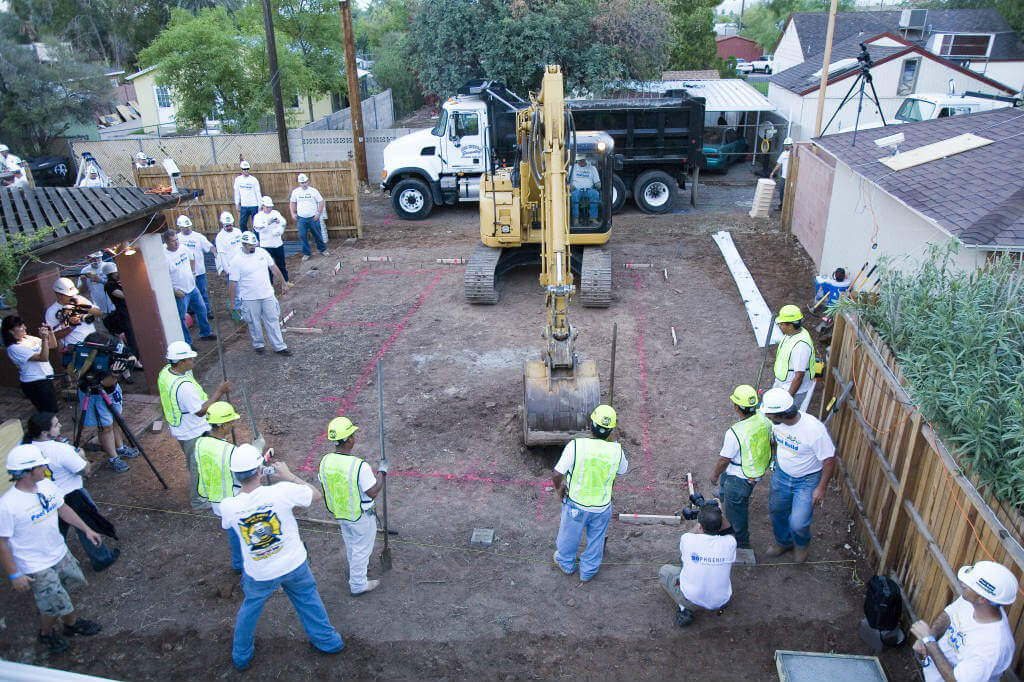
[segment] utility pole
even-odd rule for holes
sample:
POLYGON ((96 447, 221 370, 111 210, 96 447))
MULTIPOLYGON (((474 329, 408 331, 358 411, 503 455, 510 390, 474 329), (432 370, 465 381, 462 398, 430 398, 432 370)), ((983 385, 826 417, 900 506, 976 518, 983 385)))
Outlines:
POLYGON ((280 74, 277 57, 276 43, 273 24, 272 11, 268 0, 262 0, 262 5, 265 29, 265 39, 268 55, 268 64, 270 77, 281 161, 285 163, 290 162, 290 154, 288 144, 288 137, 280 83, 280 74))
POLYGON ((837 0, 831 0, 828 22, 823 65, 818 97, 814 137, 818 137, 821 133, 828 81, 829 77, 829 70, 833 41, 835 24, 837 9, 837 0))
POLYGON ((346 0, 339 0, 339 6, 341 17, 348 97, 351 117, 354 154, 357 178, 360 183, 368 183, 368 178, 364 132, 358 74, 355 59, 354 37, 350 1, 346 0))

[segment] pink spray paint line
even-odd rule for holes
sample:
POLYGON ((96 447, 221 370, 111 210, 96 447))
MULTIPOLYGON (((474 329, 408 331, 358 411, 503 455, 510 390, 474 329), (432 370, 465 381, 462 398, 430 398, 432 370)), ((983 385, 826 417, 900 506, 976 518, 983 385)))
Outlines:
MULTIPOLYGON (((650 423, 648 405, 647 369, 644 345, 644 327, 643 306, 635 305, 636 348, 638 359, 641 396, 641 404, 640 408, 642 431, 642 447, 645 459, 644 476, 647 482, 645 489, 649 491, 653 488, 652 466, 650 444, 650 423)), ((643 290, 645 286, 640 277, 639 273, 633 272, 634 287, 638 290, 643 290)))
MULTIPOLYGON (((365 385, 375 370, 377 361, 384 356, 391 346, 406 327, 414 314, 420 309, 426 298, 438 284, 444 272, 440 271, 433 271, 435 275, 431 281, 424 289, 410 309, 404 316, 393 332, 369 361, 366 365, 361 375, 352 387, 342 398, 348 402, 342 403, 343 407, 337 411, 336 416, 340 416, 346 413, 345 405, 351 405, 354 398, 365 385)), ((322 433, 308 452, 305 462, 300 469, 304 471, 314 471, 313 462, 318 450, 326 439, 326 433, 322 433)))
POLYGON ((310 327, 316 326, 317 322, 332 309, 352 292, 355 288, 367 275, 371 271, 367 268, 363 268, 353 279, 340 293, 333 297, 323 306, 312 314, 306 321, 305 326, 310 327))
POLYGON ((382 221, 382 225, 387 225, 391 224, 394 220, 395 217, 393 213, 389 213, 389 215, 382 221))
POLYGON ((327 322, 320 325, 321 329, 333 329, 349 327, 372 328, 397 328, 398 324, 396 323, 380 323, 372 322, 351 321, 347 322, 327 322))

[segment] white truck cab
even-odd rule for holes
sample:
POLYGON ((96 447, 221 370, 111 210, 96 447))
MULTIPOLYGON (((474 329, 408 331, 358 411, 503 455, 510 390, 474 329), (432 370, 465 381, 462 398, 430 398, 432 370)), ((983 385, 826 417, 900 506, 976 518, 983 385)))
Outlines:
POLYGON ((967 95, 929 94, 919 93, 905 98, 894 116, 893 124, 897 124, 942 118, 952 116, 974 113, 1012 106, 1013 98, 991 99, 967 95))

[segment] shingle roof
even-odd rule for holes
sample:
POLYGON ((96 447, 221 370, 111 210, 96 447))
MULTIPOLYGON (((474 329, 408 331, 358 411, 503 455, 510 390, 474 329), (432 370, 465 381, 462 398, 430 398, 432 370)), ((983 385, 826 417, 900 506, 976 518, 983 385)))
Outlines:
MULTIPOLYGON (((925 37, 934 33, 957 32, 981 32, 997 34, 989 59, 1024 60, 1024 43, 1020 40, 1000 13, 994 9, 960 9, 956 10, 927 10, 925 37)), ((898 32, 901 11, 884 11, 844 12, 837 13, 833 41, 844 41, 853 37, 886 32, 898 32)), ((793 13, 790 19, 795 25, 805 58, 824 52, 828 14, 819 12, 814 13, 793 13)))
POLYGON ((851 146, 853 131, 819 138, 813 142, 894 197, 933 220, 965 243, 994 248, 1024 248, 1024 165, 1019 162, 1024 156, 1024 110, 1004 108, 993 111, 859 131, 856 146, 851 146), (895 172, 877 161, 885 155, 885 151, 874 144, 874 140, 893 134, 897 130, 906 137, 899 150, 907 151, 969 132, 993 140, 992 144, 895 172))
MULTIPOLYGON (((771 76, 770 82, 800 95, 811 89, 816 89, 820 84, 820 73, 816 78, 814 74, 823 68, 823 50, 802 63, 786 69, 771 76)), ((830 63, 834 64, 842 59, 855 58, 861 51, 858 43, 875 38, 879 35, 878 34, 857 34, 833 45, 830 63)), ((875 62, 892 55, 910 50, 910 46, 888 47, 877 45, 868 45, 869 53, 875 62)), ((835 74, 830 80, 839 75, 835 74)))

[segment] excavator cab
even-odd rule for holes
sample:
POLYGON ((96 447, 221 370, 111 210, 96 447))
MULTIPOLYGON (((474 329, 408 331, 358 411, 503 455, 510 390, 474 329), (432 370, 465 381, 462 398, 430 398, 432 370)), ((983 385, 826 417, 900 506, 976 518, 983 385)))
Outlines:
POLYGON ((613 155, 614 143, 611 137, 602 132, 579 132, 575 134, 576 140, 575 154, 568 180, 570 199, 570 235, 607 233, 612 227, 612 199, 613 155))

